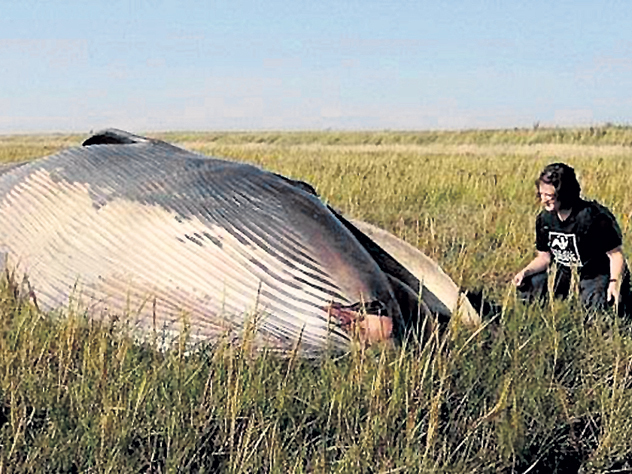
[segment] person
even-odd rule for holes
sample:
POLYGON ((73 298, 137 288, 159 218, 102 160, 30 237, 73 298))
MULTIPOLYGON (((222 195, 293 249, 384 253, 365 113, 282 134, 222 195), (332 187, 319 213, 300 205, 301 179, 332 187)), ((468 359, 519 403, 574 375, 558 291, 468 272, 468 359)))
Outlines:
POLYGON ((548 270, 555 266, 553 286, 554 296, 564 298, 571 292, 573 268, 578 272, 580 301, 586 306, 592 308, 604 308, 613 303, 620 313, 630 310, 630 277, 622 250, 622 235, 615 217, 606 207, 594 201, 588 201, 580 198, 581 188, 573 168, 563 163, 552 163, 545 167, 535 182, 539 198, 543 208, 536 220, 536 257, 514 276, 513 281, 522 300, 531 301, 545 297, 548 291, 548 270))

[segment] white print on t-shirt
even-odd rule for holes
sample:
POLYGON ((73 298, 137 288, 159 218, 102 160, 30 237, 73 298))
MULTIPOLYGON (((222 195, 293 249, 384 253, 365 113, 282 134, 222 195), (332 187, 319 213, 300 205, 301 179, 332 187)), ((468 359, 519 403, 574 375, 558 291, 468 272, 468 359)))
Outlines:
POLYGON ((581 259, 578 251, 577 244, 576 235, 549 231, 549 247, 554 258, 557 263, 566 266, 581 266, 581 259))

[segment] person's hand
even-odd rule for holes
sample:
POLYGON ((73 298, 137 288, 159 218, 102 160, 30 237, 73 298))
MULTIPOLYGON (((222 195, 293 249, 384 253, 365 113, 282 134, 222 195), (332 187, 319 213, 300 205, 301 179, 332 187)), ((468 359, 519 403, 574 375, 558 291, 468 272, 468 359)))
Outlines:
POLYGON ((523 269, 515 275, 512 281, 515 286, 518 287, 521 285, 526 275, 526 273, 525 269, 523 269))
POLYGON ((620 296, 620 291, 618 287, 617 286, 617 282, 611 280, 608 285, 607 292, 607 299, 608 303, 617 306, 619 302, 620 296))

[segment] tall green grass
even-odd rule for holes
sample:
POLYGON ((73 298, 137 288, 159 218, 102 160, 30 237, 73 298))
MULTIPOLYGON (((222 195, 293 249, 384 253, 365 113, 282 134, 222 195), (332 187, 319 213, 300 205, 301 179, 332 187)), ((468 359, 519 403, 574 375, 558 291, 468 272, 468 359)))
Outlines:
MULTIPOLYGON (((587 313, 575 300, 550 302, 542 308, 516 303, 509 279, 533 254, 533 220, 537 211, 533 181, 544 164, 562 158, 576 167, 586 194, 612 207, 628 239, 630 234, 632 150, 623 144, 632 135, 628 129, 612 128, 618 143, 586 144, 552 141, 556 148, 538 147, 522 142, 524 133, 542 137, 546 130, 484 132, 481 144, 473 139, 477 132, 439 133, 443 150, 405 140, 423 134, 383 132, 392 142, 376 144, 380 134, 275 134, 169 134, 171 140, 206 153, 246 160, 314 184, 325 200, 345 213, 384 226, 431 255, 465 288, 478 288, 502 305, 502 311, 477 334, 451 324, 422 344, 412 338, 400 347, 350 348, 350 353, 309 360, 266 352, 252 354, 247 343, 234 347, 221 341, 190 354, 177 348, 161 353, 149 342, 136 344, 117 320, 94 321, 75 311, 52 315, 38 313, 28 301, 18 300, 6 281, 0 291, 0 468, 1 472, 566 472, 582 468, 584 472, 620 471, 632 467, 632 341, 629 324, 607 312, 587 313), (490 141, 495 133, 517 147, 509 149, 490 141), (462 142, 474 147, 459 149, 462 142)), ((0 160, 17 160, 52 152, 83 137, 0 137, 0 160)))

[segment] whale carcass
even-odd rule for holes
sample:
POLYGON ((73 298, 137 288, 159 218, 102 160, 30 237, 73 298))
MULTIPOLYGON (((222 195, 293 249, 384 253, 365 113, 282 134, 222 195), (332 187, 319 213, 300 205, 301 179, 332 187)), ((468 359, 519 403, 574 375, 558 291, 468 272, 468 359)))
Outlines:
POLYGON ((6 165, 0 172, 0 257, 12 274, 26 276, 31 293, 41 310, 63 308, 70 300, 93 316, 126 316, 141 333, 158 332, 167 338, 175 337, 186 327, 192 341, 215 341, 224 336, 239 338, 250 329, 257 345, 286 351, 298 346, 303 354, 317 354, 327 347, 345 351, 354 332, 368 342, 400 336, 426 310, 450 316, 456 310, 468 324, 479 324, 475 312, 449 277, 431 260, 390 233, 358 221, 351 222, 322 202, 310 186, 248 164, 199 155, 161 141, 110 129, 90 137, 82 145, 35 161, 6 165))

